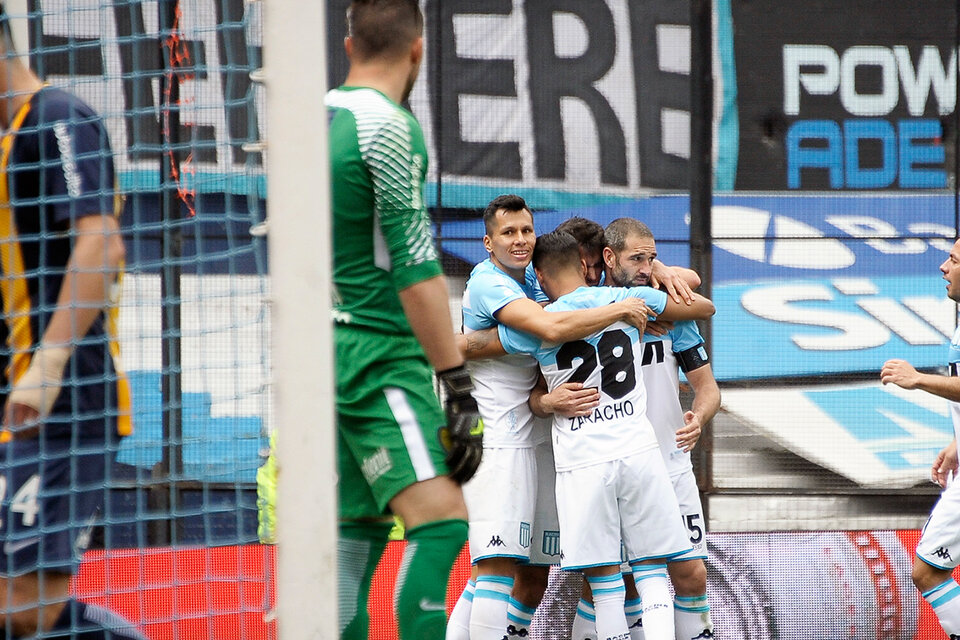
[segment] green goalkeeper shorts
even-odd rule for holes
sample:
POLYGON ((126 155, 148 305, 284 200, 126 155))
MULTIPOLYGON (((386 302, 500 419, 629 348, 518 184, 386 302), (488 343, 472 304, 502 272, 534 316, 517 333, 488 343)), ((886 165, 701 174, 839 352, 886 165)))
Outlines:
POLYGON ((432 371, 415 337, 393 336, 354 327, 335 326, 336 367, 336 397, 338 436, 339 510, 342 520, 376 517, 389 513, 388 502, 407 486, 448 473, 438 435, 439 429, 445 425, 445 418, 434 390, 432 371))

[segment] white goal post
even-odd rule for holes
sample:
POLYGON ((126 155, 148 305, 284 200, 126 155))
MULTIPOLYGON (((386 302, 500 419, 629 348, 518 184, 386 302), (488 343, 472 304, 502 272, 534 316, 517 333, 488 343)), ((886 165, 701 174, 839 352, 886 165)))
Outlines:
POLYGON ((267 111, 268 246, 272 305, 272 378, 278 458, 277 527, 277 610, 281 640, 335 639, 338 633, 336 583, 336 517, 333 359, 330 286, 332 262, 326 116, 323 104, 326 91, 326 2, 295 2, 283 0, 264 0, 263 56, 267 111))

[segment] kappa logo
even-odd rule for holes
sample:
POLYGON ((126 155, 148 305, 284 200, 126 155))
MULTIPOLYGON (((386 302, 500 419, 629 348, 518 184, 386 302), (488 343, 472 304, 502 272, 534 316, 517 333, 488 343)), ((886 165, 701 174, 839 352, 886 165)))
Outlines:
POLYGON ((637 628, 642 629, 643 627, 642 618, 638 618, 636 622, 628 628, 632 629, 637 628))
POLYGON ((711 629, 706 629, 700 634, 691 640, 698 640, 703 639, 705 640, 715 638, 713 633, 711 629))
POLYGON ((951 555, 948 549, 941 546, 935 551, 933 555, 937 556, 939 558, 947 560, 952 561, 951 555))
POLYGON ((528 637, 529 633, 528 629, 524 628, 518 628, 511 624, 507 626, 507 635, 511 637, 515 637, 524 638, 528 637))
POLYGON ((493 535, 487 545, 487 548, 492 547, 501 547, 506 545, 502 540, 500 536, 496 535, 493 535))

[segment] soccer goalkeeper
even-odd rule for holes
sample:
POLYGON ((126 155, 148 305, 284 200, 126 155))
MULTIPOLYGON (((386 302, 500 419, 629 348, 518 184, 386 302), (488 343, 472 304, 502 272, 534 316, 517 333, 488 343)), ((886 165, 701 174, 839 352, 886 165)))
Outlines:
POLYGON ((345 45, 350 68, 344 85, 327 94, 333 203, 336 385, 340 527, 338 546, 341 638, 367 640, 367 600, 371 579, 393 524, 391 513, 404 519, 407 543, 395 597, 399 631, 403 640, 441 640, 446 632, 445 594, 449 572, 467 537, 467 513, 460 486, 475 473, 483 450, 477 406, 470 394, 473 385, 454 340, 446 286, 437 257, 422 194, 428 164, 423 134, 414 116, 399 104, 407 98, 416 79, 423 54, 423 18, 416 0, 354 0, 348 10, 348 34, 345 45), (431 380, 436 369, 445 404, 439 403, 431 380))

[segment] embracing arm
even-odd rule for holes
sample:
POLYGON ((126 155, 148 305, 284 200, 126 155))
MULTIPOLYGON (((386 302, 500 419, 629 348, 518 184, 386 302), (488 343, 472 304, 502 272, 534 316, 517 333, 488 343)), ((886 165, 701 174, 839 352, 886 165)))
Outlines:
POLYGON ((548 342, 556 343, 583 338, 603 329, 617 321, 623 321, 633 325, 643 331, 650 311, 642 300, 635 298, 630 298, 600 307, 575 311, 553 312, 546 311, 531 299, 521 299, 513 300, 496 312, 495 316, 498 322, 512 328, 528 333, 548 342))
POLYGON ((662 313, 658 316, 657 320, 705 320, 713 316, 716 310, 714 304, 708 299, 697 293, 692 293, 691 303, 679 303, 668 296, 665 308, 662 313))
POLYGON ((465 359, 470 360, 493 358, 499 357, 507 354, 500 340, 498 329, 494 327, 477 331, 467 334, 457 334, 455 337, 458 348, 465 359))

